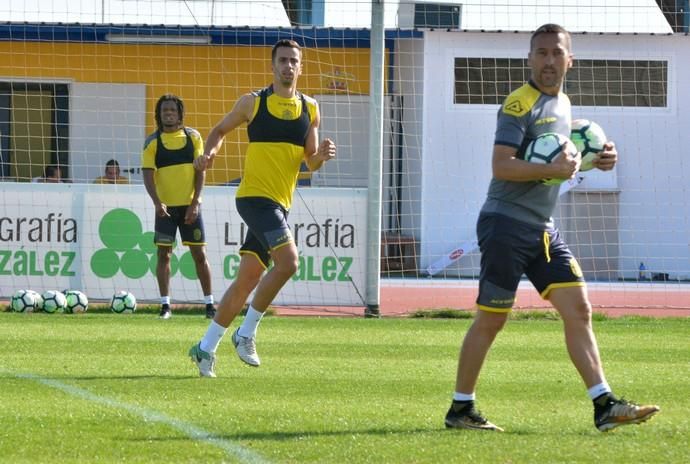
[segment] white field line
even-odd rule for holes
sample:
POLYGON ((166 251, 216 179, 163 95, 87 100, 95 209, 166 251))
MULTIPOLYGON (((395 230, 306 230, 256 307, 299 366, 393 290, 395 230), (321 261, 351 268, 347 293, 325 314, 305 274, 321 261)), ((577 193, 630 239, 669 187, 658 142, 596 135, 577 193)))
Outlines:
POLYGON ((56 380, 27 373, 21 374, 13 373, 15 377, 34 381, 87 401, 104 405, 116 409, 126 411, 134 415, 139 416, 148 422, 157 422, 168 426, 184 434, 194 440, 206 443, 217 447, 225 451, 231 456, 237 459, 242 463, 266 464, 270 462, 254 452, 232 441, 220 438, 194 425, 168 416, 157 411, 118 401, 114 399, 92 393, 87 390, 60 382, 56 380))

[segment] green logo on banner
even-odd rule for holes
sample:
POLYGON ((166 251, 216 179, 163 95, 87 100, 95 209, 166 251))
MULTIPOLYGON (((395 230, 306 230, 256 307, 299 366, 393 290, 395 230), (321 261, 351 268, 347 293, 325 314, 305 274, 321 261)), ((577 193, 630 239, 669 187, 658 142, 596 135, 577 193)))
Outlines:
MULTIPOLYGON (((154 233, 150 231, 144 233, 141 221, 137 215, 128 209, 118 208, 107 212, 101 219, 98 230, 99 237, 105 248, 99 249, 92 255, 90 264, 92 272, 97 276, 104 279, 111 278, 121 271, 127 278, 138 279, 143 277, 148 273, 155 275, 157 263, 157 248, 154 242, 154 233)), ((178 269, 184 277, 190 279, 196 279, 197 275, 193 259, 190 252, 186 251, 179 259, 173 252, 171 256, 171 276, 176 274, 178 269)))

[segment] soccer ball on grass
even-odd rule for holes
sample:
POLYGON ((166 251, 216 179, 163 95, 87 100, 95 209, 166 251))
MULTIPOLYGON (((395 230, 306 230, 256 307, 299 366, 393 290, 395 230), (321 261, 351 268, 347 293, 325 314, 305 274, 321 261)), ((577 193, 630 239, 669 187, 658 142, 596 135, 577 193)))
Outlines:
MULTIPOLYGON (((577 156, 577 151, 575 145, 571 142, 569 138, 557 133, 545 133, 530 142, 526 149, 524 159, 529 162, 539 164, 549 164, 564 150, 572 156, 577 156)), ((559 185, 567 179, 555 179, 542 179, 541 182, 546 185, 559 185)))
POLYGON ((126 291, 117 291, 113 296, 110 303, 110 308, 112 312, 119 313, 133 313, 136 309, 136 300, 135 296, 131 293, 126 291))
POLYGON ((28 292, 34 295, 35 303, 35 310, 40 311, 38 310, 43 310, 44 306, 44 302, 43 298, 41 294, 37 292, 32 290, 28 290, 28 292))
POLYGON ((40 307, 40 300, 41 296, 35 291, 22 289, 14 293, 11 299, 10 306, 11 310, 15 312, 24 312, 29 313, 39 309, 40 307))
POLYGON ((607 140, 606 135, 602 128, 595 122, 585 119, 577 119, 572 121, 571 126, 571 133, 570 138, 577 150, 581 153, 582 159, 580 171, 586 171, 590 170, 594 167, 592 163, 598 153, 602 151, 607 140))
POLYGON ((42 296, 43 300, 43 310, 48 313, 63 312, 65 311, 66 304, 66 300, 65 296, 62 292, 55 290, 49 290, 44 292, 42 296))
POLYGON ((82 292, 77 290, 70 290, 65 293, 66 299, 66 304, 65 313, 83 313, 87 311, 88 307, 88 299, 86 295, 82 292))

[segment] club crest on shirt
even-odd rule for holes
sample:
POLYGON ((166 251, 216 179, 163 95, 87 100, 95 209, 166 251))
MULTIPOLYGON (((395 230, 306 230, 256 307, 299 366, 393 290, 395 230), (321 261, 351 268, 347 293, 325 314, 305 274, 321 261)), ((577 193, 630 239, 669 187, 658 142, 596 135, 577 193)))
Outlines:
POLYGON ((510 114, 517 115, 521 115, 525 111, 523 106, 519 99, 507 102, 504 106, 504 112, 510 114))

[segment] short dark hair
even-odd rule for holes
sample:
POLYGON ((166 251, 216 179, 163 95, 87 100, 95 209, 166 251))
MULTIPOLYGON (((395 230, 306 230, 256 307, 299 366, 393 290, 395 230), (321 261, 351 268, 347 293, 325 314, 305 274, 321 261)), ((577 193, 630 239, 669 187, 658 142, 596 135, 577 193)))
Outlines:
POLYGON ((271 57, 272 63, 275 59, 277 49, 282 47, 289 48, 294 48, 299 51, 301 57, 302 52, 302 48, 296 41, 289 39, 281 39, 276 42, 272 48, 271 57))
POLYGON ((52 164, 50 165, 46 165, 44 168, 44 177, 46 178, 53 177, 59 172, 62 178, 62 172, 61 168, 57 165, 52 164))
POLYGON ((119 168, 119 164, 117 160, 113 159, 111 159, 107 161, 105 166, 108 167, 114 166, 119 168))
POLYGON ((182 100, 177 96, 173 94, 166 94, 161 96, 158 100, 156 104, 155 111, 155 119, 157 127, 160 131, 162 128, 161 109, 163 102, 168 101, 172 101, 176 104, 179 116, 180 122, 182 124, 184 117, 184 105, 182 100))
POLYGON ((530 43, 530 50, 532 50, 534 43, 535 38, 540 35, 545 34, 556 34, 560 33, 564 34, 567 40, 567 46, 569 51, 572 50, 571 45, 571 36, 569 32, 563 27, 557 24, 553 23, 548 23, 541 26, 535 30, 531 36, 530 43))

